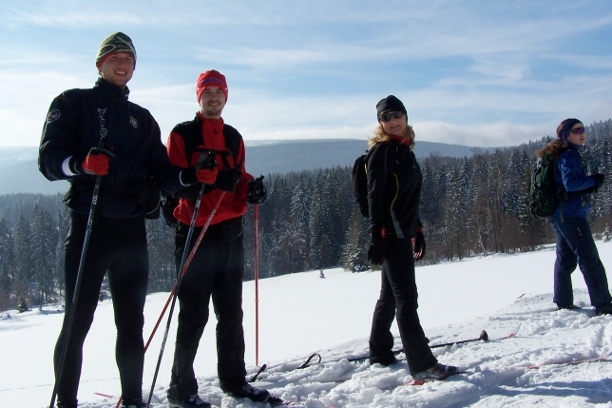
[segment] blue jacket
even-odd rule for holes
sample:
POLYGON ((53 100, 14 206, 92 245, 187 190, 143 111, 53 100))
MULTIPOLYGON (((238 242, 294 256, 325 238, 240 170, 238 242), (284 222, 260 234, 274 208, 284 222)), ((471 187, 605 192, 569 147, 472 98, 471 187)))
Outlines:
MULTIPOLYGON (((594 187, 595 183, 592 177, 586 175, 585 169, 583 167, 581 157, 579 151, 582 147, 569 143, 569 147, 562 152, 556 161, 557 171, 555 175, 555 184, 558 189, 562 187, 569 193, 574 193, 594 187)), ((557 217, 580 217, 584 218, 588 215, 590 208, 590 203, 587 194, 579 194, 567 200, 561 200, 557 206, 553 215, 557 217)))
POLYGON ((162 189, 172 193, 184 187, 180 181, 180 168, 171 165, 165 147, 161 141, 159 126, 148 110, 128 101, 129 88, 122 89, 100 78, 92 89, 68 89, 52 101, 43 130, 39 152, 39 170, 49 180, 69 180, 71 186, 64 200, 67 206, 78 213, 87 214, 90 207, 96 177, 82 172, 79 167, 91 148, 100 145, 101 135, 105 135, 105 146, 116 155, 109 165, 109 174, 101 178, 101 189, 98 207, 101 215, 112 218, 133 218, 144 214, 141 195, 147 194, 147 184, 151 178, 162 189))

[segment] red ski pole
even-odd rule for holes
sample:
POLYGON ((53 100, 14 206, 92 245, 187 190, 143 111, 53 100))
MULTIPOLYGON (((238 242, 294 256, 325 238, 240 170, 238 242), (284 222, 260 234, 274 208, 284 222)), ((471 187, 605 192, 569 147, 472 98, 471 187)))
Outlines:
POLYGON ((258 240, 258 207, 257 203, 254 207, 254 227, 255 231, 254 238, 254 270, 255 292, 255 361, 255 365, 258 366, 259 348, 259 292, 258 288, 259 272, 258 240))

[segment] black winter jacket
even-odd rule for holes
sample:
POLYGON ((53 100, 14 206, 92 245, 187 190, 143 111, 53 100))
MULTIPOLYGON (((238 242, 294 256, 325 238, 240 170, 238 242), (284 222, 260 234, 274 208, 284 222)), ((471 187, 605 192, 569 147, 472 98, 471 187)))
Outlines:
POLYGON ((367 168, 369 216, 372 226, 385 227, 388 237, 403 238, 413 238, 416 234, 419 217, 419 206, 422 181, 422 174, 413 152, 407 145, 392 140, 372 146, 368 155, 367 168))
POLYGON ((165 146, 161 142, 159 126, 148 110, 128 101, 129 89, 117 87, 100 77, 92 89, 72 89, 64 92, 52 101, 43 130, 39 152, 39 170, 49 180, 68 180, 71 184, 64 201, 68 207, 79 213, 87 214, 91 204, 93 188, 96 177, 79 171, 81 163, 91 148, 99 145, 104 135, 104 146, 117 156, 110 163, 108 175, 102 177, 98 207, 101 215, 113 218, 133 218, 143 214, 142 195, 147 193, 147 185, 151 179, 161 188, 169 193, 173 193, 184 187, 179 179, 181 169, 170 165, 165 146))

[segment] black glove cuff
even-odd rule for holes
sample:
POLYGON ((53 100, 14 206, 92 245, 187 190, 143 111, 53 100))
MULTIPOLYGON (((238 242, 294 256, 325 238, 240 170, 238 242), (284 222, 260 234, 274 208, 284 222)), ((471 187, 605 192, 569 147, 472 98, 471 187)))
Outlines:
POLYGON ((386 228, 381 225, 377 224, 373 224, 369 227, 369 231, 372 238, 386 238, 386 228))
POLYGON ((78 159, 74 156, 73 156, 69 159, 68 164, 69 169, 73 174, 77 175, 82 173, 83 172, 82 163, 83 159, 78 159))
POLYGON ((101 147, 92 147, 89 152, 88 154, 91 155, 97 155, 101 154, 106 156, 110 159, 112 159, 116 157, 116 156, 113 152, 108 149, 101 147))
POLYGON ((183 169, 180 174, 180 180, 182 184, 186 186, 190 186, 198 183, 198 180, 196 176, 196 169, 192 167, 188 167, 190 168, 183 169))

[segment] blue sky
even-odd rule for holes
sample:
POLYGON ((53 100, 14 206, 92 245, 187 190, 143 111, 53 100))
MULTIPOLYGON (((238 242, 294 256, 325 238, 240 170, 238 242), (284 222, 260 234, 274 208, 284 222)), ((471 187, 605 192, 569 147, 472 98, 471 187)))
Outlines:
POLYGON ((175 124, 192 118, 198 107, 195 98, 195 80, 200 72, 215 68, 227 76, 230 96, 222 117, 238 129, 247 142, 270 139, 343 138, 366 139, 376 127, 375 104, 391 93, 403 100, 418 140, 488 147, 513 145, 554 134, 557 124, 567 117, 576 117, 587 124, 612 118, 612 3, 608 0, 573 1, 557 0, 480 1, 296 0, 169 1, 144 0, 94 2, 81 0, 45 1, 3 0, 0 5, 0 146, 37 146, 50 100, 67 88, 91 87, 97 78, 94 60, 100 41, 113 31, 123 31, 132 38, 139 56, 131 87, 130 99, 150 110, 160 124, 163 141, 175 124))

